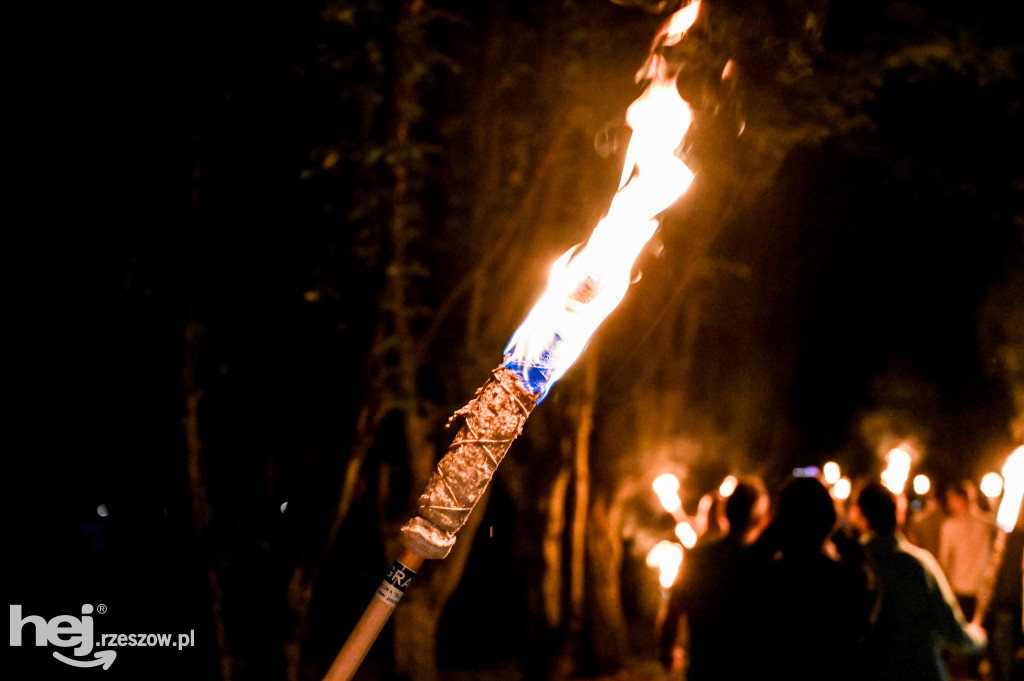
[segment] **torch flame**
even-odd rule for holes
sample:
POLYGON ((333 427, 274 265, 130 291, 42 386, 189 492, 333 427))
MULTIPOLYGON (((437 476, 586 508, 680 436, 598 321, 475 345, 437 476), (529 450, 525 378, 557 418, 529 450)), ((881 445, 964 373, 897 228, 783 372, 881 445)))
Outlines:
POLYGON ((831 492, 833 497, 838 500, 845 500, 849 498, 852 487, 852 483, 850 479, 846 477, 841 477, 833 486, 831 492))
POLYGON ((681 509, 682 504, 678 493, 680 488, 680 483, 677 477, 669 473, 658 476, 652 484, 653 489, 666 512, 674 514, 681 509))
POLYGON ((732 475, 727 475, 723 480, 719 487, 719 495, 723 498, 727 498, 731 496, 735 490, 738 484, 738 479, 732 475))
POLYGON ((889 451, 887 458, 887 468, 882 474, 882 481, 885 486, 896 495, 903 494, 912 463, 910 454, 902 445, 889 451))
MULTIPOLYGON (((553 266, 546 291, 506 346, 504 366, 516 372, 530 392, 541 393, 541 398, 576 360, 597 327, 620 302, 629 286, 633 264, 658 227, 657 216, 679 198, 692 182, 693 174, 675 154, 693 118, 689 105, 679 96, 674 77, 668 77, 668 63, 662 55, 652 52, 644 77, 650 81, 644 93, 628 109, 626 119, 632 130, 618 189, 604 218, 600 220, 587 242, 569 249, 553 266)), ((662 29, 654 44, 675 44, 696 19, 700 2, 694 2, 675 13, 662 29)))
POLYGON ((990 501, 999 497, 1003 489, 1003 479, 1000 474, 993 472, 989 472, 984 475, 981 480, 979 485, 979 489, 990 501))
POLYGON ((695 23, 700 9, 700 2, 696 1, 682 8, 671 16, 659 34, 659 38, 664 36, 664 45, 669 46, 677 44, 681 39, 683 34, 695 23))
POLYGON ((834 485, 841 477, 841 470, 838 463, 831 461, 825 463, 823 467, 823 475, 827 485, 834 485))
POLYGON ((1004 482, 1003 497, 997 515, 996 523, 999 529, 1007 533, 1011 532, 1017 523, 1022 501, 1024 497, 1024 446, 1019 446, 1009 457, 1004 465, 1002 472, 1004 482))
POLYGON ((674 532, 686 549, 692 548, 696 545, 698 538, 696 531, 688 520, 677 523, 674 532))
POLYGON ((657 543, 648 553, 646 557, 646 565, 659 571, 659 583, 666 589, 672 586, 678 575, 683 559, 683 549, 679 544, 665 540, 657 543))

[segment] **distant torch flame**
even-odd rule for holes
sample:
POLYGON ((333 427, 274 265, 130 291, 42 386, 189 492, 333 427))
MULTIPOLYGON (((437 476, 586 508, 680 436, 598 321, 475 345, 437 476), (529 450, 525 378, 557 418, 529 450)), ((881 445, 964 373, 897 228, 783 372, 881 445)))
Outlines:
POLYGON ((698 538, 696 531, 688 521, 680 521, 675 528, 675 534, 686 549, 692 548, 696 545, 698 538))
POLYGON ((719 487, 719 495, 723 498, 727 498, 731 496, 735 490, 738 484, 738 479, 732 475, 728 475, 723 480, 719 487))
MULTIPOLYGON (((531 392, 545 394, 576 360, 596 328, 621 301, 630 283, 633 264, 658 227, 657 216, 678 199, 691 183, 694 175, 675 154, 692 120, 691 108, 679 96, 674 77, 668 77, 668 63, 662 55, 653 52, 642 77, 649 81, 648 87, 627 111, 626 120, 632 131, 618 190, 605 217, 601 219, 586 242, 569 250, 553 265, 547 289, 506 346, 504 366, 514 371, 531 392)), ((675 13, 658 34, 654 44, 675 44, 698 17, 699 2, 694 2, 675 13)))
POLYGON ((831 492, 833 497, 838 500, 845 500, 849 498, 851 492, 852 484, 850 479, 846 477, 841 477, 833 486, 831 492))
POLYGON ((823 467, 823 474, 826 484, 833 485, 841 478, 841 470, 838 463, 831 461, 825 463, 823 467))
POLYGON ((681 508, 682 504, 678 492, 680 488, 680 483, 677 477, 671 474, 664 474, 657 477, 654 481, 652 486, 666 512, 673 514, 677 513, 681 508))
POLYGON ((1013 530, 1017 523, 1022 501, 1024 497, 1024 445, 1016 449, 1007 460, 1002 470, 1003 484, 1003 497, 998 510, 996 523, 999 529, 1008 534, 1013 530))
POLYGON ((902 446, 890 450, 887 456, 887 467, 881 476, 884 486, 897 495, 903 494, 909 476, 911 464, 911 455, 902 446))
POLYGON ((979 489, 989 500, 993 500, 999 497, 1002 492, 1003 486, 1003 478, 999 473, 989 472, 984 475, 981 480, 979 485, 979 489))
POLYGON ((675 45, 681 40, 682 36, 695 22, 699 12, 700 6, 700 2, 693 2, 682 8, 671 16, 657 36, 656 41, 663 38, 663 45, 668 46, 675 45))
POLYGON ((657 543, 648 553, 646 557, 646 565, 659 571, 659 581, 662 587, 669 588, 673 585, 678 575, 683 559, 683 549, 679 544, 665 540, 657 543))

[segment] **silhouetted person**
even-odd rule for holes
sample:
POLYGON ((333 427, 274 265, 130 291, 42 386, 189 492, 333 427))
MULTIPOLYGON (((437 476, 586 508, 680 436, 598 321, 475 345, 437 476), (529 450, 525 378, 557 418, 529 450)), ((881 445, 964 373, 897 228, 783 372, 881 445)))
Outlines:
POLYGON ((694 681, 708 680, 727 681, 743 678, 740 642, 745 624, 738 582, 741 564, 747 549, 759 533, 768 510, 768 498, 763 484, 758 478, 741 480, 724 504, 728 528, 726 534, 698 545, 686 553, 680 578, 672 591, 662 638, 663 659, 667 666, 671 664, 681 616, 685 616, 689 638, 687 680, 694 681))
POLYGON ((817 478, 799 477, 789 480, 780 494, 775 517, 757 544, 765 542, 768 553, 751 565, 750 593, 752 634, 750 640, 754 648, 754 667, 758 677, 791 681, 855 681, 862 678, 860 643, 867 626, 870 604, 863 555, 855 546, 854 555, 834 556, 826 553, 826 543, 833 554, 835 550, 828 540, 836 526, 837 516, 835 505, 827 488, 817 478))
POLYGON ((866 678, 870 681, 944 681, 948 678, 940 647, 969 652, 980 650, 985 646, 985 633, 979 627, 967 624, 941 569, 932 555, 910 543, 897 530, 897 504, 895 496, 880 483, 869 483, 859 494, 851 513, 851 521, 863 534, 865 552, 877 583, 878 599, 865 640, 864 653, 866 678))

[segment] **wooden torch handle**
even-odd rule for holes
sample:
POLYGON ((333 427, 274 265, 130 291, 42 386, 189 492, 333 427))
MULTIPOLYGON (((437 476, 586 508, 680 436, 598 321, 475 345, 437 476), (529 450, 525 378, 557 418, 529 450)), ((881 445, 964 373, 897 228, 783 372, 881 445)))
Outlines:
MULTIPOLYGON (((324 681, 350 681, 394 610, 400 597, 389 596, 385 590, 389 582, 386 578, 352 631, 324 677, 324 681)), ((425 558, 407 549, 397 561, 413 572, 419 570, 425 558)))

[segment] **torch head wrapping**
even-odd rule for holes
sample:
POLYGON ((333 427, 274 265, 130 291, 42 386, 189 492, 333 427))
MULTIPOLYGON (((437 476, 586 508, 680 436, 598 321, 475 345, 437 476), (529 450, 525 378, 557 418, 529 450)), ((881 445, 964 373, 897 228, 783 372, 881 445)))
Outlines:
POLYGON ((478 391, 474 399, 453 415, 452 420, 461 419, 461 425, 445 455, 438 464, 418 501, 418 515, 402 526, 403 540, 409 549, 426 558, 445 558, 454 544, 457 532, 464 524, 488 485, 510 445, 521 432, 525 422, 541 395, 529 390, 512 370, 500 366, 478 391))

